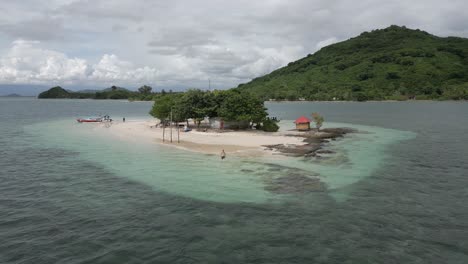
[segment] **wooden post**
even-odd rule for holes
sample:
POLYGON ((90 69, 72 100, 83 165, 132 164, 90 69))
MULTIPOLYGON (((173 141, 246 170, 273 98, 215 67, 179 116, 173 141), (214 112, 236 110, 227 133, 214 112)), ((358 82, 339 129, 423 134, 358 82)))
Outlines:
POLYGON ((180 127, 178 121, 177 123, 177 140, 179 144, 180 142, 180 127))
POLYGON ((172 144, 172 110, 171 108, 170 117, 170 141, 172 144))
POLYGON ((163 130, 163 143, 165 140, 165 120, 162 120, 163 130))

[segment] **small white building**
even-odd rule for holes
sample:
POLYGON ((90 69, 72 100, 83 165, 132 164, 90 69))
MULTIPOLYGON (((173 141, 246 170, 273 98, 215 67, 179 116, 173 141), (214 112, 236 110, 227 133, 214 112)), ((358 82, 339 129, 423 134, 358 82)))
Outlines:
POLYGON ((210 118, 209 121, 210 127, 214 129, 245 129, 249 127, 250 123, 247 121, 225 121, 221 118, 217 117, 215 118, 210 118))

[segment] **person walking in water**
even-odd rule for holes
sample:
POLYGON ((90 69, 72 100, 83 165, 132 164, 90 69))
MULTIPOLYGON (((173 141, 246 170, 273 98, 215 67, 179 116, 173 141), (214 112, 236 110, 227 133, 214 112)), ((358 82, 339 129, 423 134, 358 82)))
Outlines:
POLYGON ((123 122, 125 122, 125 117, 123 117, 123 122))
POLYGON ((221 156, 221 159, 224 160, 226 156, 226 154, 224 150, 225 149, 223 149, 220 156, 221 156))

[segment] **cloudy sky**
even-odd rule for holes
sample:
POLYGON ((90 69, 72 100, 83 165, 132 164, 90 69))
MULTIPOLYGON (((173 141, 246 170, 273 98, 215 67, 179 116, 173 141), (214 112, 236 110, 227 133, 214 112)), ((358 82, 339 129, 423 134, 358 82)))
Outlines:
POLYGON ((395 24, 415 28, 419 28, 440 36, 454 35, 468 37, 468 2, 464 0, 435 1, 431 0, 396 1, 382 0, 280 0, 244 1, 200 0, 196 1, 182 0, 161 1, 153 0, 26 0, 18 1, 0 0, 0 89, 14 85, 59 85, 69 88, 101 88, 116 85, 132 88, 145 84, 151 85, 156 89, 167 87, 178 89, 193 87, 207 88, 209 78, 214 88, 229 88, 276 69, 332 43, 350 38, 362 32, 395 24))

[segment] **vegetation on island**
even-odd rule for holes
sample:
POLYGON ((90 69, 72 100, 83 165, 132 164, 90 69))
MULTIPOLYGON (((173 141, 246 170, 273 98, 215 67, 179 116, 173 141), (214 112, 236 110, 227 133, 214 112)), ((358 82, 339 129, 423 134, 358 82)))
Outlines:
POLYGON ((266 109, 264 106, 264 102, 255 96, 252 96, 248 93, 244 93, 234 90, 226 90, 204 91, 196 89, 192 89, 182 93, 176 93, 161 95, 156 99, 150 114, 155 117, 162 120, 167 120, 172 117, 172 121, 182 122, 192 118, 199 126, 206 117, 211 118, 221 118, 225 121, 246 122, 252 127, 266 131, 277 131, 278 127, 275 121, 268 119, 266 109))
MULTIPOLYGON (((151 87, 146 85, 142 85, 137 91, 131 91, 125 88, 114 86, 101 90, 92 90, 74 91, 66 90, 59 86, 53 87, 46 91, 39 94, 38 98, 45 99, 43 98, 54 99, 127 99, 131 101, 150 101, 154 100, 160 96, 167 93, 163 88, 160 92, 153 92, 151 87)), ((171 89, 169 93, 172 93, 171 89)))
POLYGON ((266 132, 277 132, 279 129, 278 120, 274 119, 267 118, 262 122, 262 126, 259 128, 266 132))
POLYGON ((58 99, 67 98, 71 98, 71 93, 59 86, 55 86, 57 87, 53 87, 48 90, 43 92, 38 95, 38 98, 60 98, 58 99))
POLYGON ((312 112, 312 117, 316 127, 317 131, 320 131, 321 126, 322 127, 324 120, 323 115, 322 117, 319 113, 315 112, 313 114, 312 112))
POLYGON ((262 77, 255 78, 251 82, 239 85, 236 89, 240 91, 247 91, 256 95, 265 100, 353 100, 357 101, 374 100, 396 100, 419 99, 444 100, 468 100, 468 39, 455 37, 444 38, 435 36, 420 30, 415 30, 397 26, 391 26, 385 29, 365 32, 354 38, 325 47, 318 51, 262 77))

